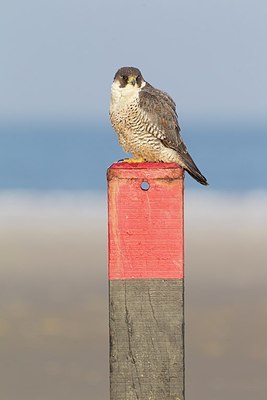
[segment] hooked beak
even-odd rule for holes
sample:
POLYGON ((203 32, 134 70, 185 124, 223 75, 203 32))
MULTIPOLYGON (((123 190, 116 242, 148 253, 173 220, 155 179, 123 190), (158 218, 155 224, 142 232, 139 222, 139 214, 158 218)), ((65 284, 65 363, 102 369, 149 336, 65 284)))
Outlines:
POLYGON ((133 77, 130 81, 130 82, 134 87, 136 83, 136 79, 134 78, 133 77))

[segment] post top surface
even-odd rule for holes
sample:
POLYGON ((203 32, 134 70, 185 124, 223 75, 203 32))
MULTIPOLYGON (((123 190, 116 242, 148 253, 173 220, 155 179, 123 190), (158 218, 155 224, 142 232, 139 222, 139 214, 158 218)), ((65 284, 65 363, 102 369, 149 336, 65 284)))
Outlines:
POLYGON ((151 162, 138 163, 116 162, 118 163, 114 163, 108 168, 111 169, 181 169, 178 164, 173 162, 169 163, 160 162, 158 163, 149 163, 151 162))
POLYGON ((107 175, 108 180, 112 179, 116 177, 120 179, 179 179, 183 179, 184 174, 184 170, 176 163, 134 163, 120 162, 113 164, 108 168, 107 175))

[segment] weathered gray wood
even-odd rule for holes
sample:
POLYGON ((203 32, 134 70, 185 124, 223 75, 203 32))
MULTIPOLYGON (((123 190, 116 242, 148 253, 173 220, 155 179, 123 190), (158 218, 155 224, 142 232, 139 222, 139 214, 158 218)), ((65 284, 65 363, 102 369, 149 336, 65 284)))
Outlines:
POLYGON ((110 280, 110 372, 111 400, 184 400, 184 332, 183 295, 184 291, 183 280, 159 280, 155 279, 143 280, 129 280, 110 280))

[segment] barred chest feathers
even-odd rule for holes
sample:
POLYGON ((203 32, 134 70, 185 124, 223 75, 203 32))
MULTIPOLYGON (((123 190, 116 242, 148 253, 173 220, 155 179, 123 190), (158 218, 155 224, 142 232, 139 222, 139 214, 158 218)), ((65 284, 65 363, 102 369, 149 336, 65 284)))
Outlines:
POLYGON ((129 85, 123 88, 121 88, 119 84, 116 80, 112 85, 111 92, 110 113, 111 121, 116 131, 117 130, 116 123, 122 123, 122 120, 125 120, 125 117, 129 117, 129 114, 133 113, 138 112, 139 108, 138 106, 139 98, 139 93, 141 89, 145 86, 145 83, 139 88, 129 85))

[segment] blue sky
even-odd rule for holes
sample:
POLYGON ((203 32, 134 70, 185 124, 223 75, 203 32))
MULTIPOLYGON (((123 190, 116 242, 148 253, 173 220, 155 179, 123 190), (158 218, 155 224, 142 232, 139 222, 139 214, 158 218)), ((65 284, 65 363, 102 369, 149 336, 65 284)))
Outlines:
POLYGON ((266 49, 267 27, 267 2, 263 0, 250 1, 246 0, 183 0, 137 0, 129 2, 118 0, 100 0, 96 2, 88 0, 11 0, 1 4, 0 21, 0 74, 1 78, 0 103, 0 113, 2 117, 63 117, 96 119, 107 117, 111 82, 118 67, 125 65, 134 65, 141 69, 146 80, 155 86, 169 92, 176 101, 179 115, 211 116, 223 118, 230 116, 253 119, 265 117, 267 101, 267 54, 266 49))

